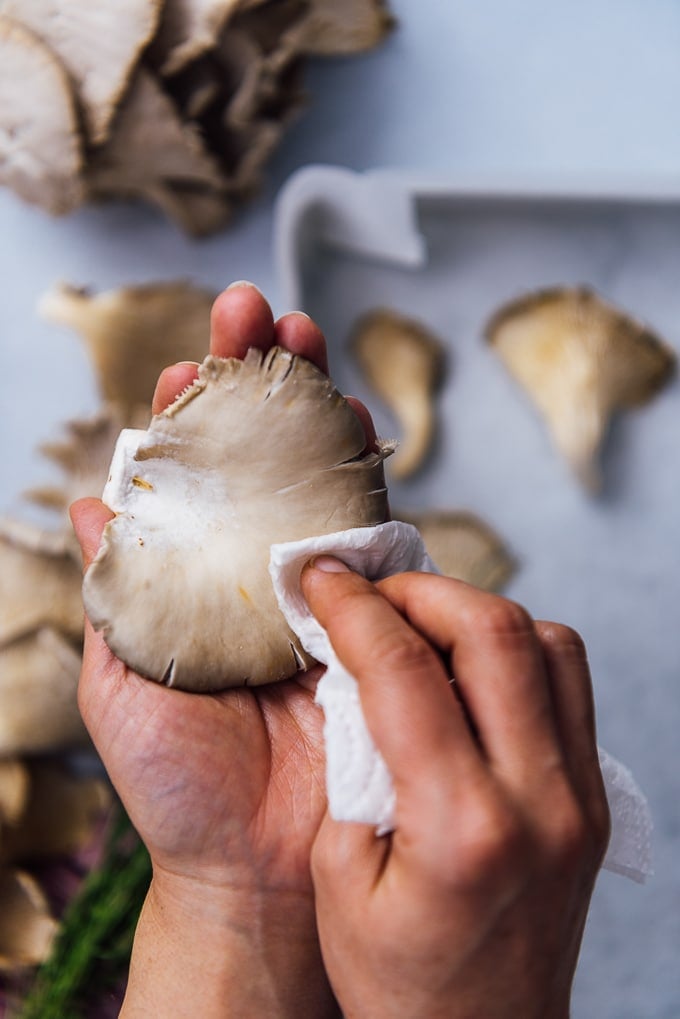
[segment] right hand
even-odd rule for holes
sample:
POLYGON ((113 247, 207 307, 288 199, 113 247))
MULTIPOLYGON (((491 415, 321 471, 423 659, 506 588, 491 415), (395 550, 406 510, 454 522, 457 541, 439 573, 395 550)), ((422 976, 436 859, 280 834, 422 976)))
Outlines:
POLYGON ((321 948, 329 977, 346 1019, 567 1019, 570 990, 592 888, 607 843, 609 815, 597 753, 590 677, 582 641, 569 627, 536 622, 516 604, 446 577, 405 573, 373 585, 352 572, 306 568, 302 591, 344 666, 357 678, 367 725, 392 774, 396 793, 396 831, 378 839, 372 826, 334 821, 327 815, 313 846, 312 865, 321 948))

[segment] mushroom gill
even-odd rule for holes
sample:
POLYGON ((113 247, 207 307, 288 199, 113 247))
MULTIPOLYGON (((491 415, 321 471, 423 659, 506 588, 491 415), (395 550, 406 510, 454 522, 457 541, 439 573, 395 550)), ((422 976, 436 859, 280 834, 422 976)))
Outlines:
POLYGON ((388 309, 380 308, 363 315, 354 325, 350 339, 350 346, 369 384, 392 412, 401 427, 400 443, 390 467, 392 476, 397 480, 408 478, 420 468, 431 447, 435 430, 435 414, 434 393, 441 380, 444 366, 444 348, 441 342, 419 322, 388 309))
POLYGON ((310 661, 278 609, 268 571, 270 545, 380 523, 388 516, 382 463, 389 450, 366 452, 363 426, 329 379, 311 363, 278 347, 266 353, 251 348, 244 360, 206 357, 195 383, 167 409, 153 418, 147 432, 127 430, 121 434, 103 498, 117 515, 106 525, 99 553, 85 575, 83 590, 87 614, 115 654, 144 676, 180 688, 205 690, 275 681, 289 677, 310 661))
POLYGON ((616 412, 644 404, 656 394, 673 374, 677 357, 669 346, 645 325, 605 301, 588 287, 566 288, 559 287, 531 293, 500 308, 486 326, 486 338, 515 379, 523 386, 545 418, 554 441, 583 485, 593 491, 600 486, 599 455, 610 421, 616 412))

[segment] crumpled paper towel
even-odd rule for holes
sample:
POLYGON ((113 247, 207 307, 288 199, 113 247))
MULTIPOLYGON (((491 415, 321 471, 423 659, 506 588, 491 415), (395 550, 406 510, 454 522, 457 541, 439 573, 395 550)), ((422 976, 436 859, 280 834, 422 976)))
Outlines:
MULTIPOLYGON (((270 573, 281 611, 307 651, 327 668, 318 685, 316 698, 325 715, 326 778, 330 814, 336 819, 375 824, 380 835, 394 828, 395 795, 390 774, 368 731, 361 708, 357 682, 338 661, 326 633, 311 613, 301 593, 300 578, 303 567, 312 557, 324 554, 336 556, 357 572, 373 581, 398 573, 412 570, 438 572, 428 555, 417 528, 399 521, 392 521, 369 528, 357 528, 318 537, 272 545, 270 556, 270 573)), ((600 761, 612 818, 611 838, 603 866, 639 882, 652 874, 651 857, 652 822, 647 802, 628 769, 601 749, 600 761)))

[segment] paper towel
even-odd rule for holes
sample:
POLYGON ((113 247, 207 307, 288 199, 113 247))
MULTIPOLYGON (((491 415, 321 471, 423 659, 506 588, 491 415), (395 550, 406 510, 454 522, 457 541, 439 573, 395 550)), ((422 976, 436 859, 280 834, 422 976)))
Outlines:
MULTIPOLYGON (((327 668, 317 687, 317 700, 323 709, 325 720, 326 775, 329 810, 334 819, 375 824, 379 834, 389 832, 394 826, 395 795, 390 774, 369 733, 362 713, 357 682, 338 661, 326 633, 310 612, 300 589, 300 573, 310 559, 321 554, 335 555, 355 571, 373 581, 398 573, 412 570, 438 572, 428 555, 417 528, 399 521, 391 521, 374 527, 353 529, 294 542, 276 544, 271 547, 270 573, 281 611, 307 651, 327 668)), ((652 873, 651 858, 652 823, 647 802, 628 769, 601 749, 600 761, 612 818, 612 834, 603 867, 642 882, 652 873)))

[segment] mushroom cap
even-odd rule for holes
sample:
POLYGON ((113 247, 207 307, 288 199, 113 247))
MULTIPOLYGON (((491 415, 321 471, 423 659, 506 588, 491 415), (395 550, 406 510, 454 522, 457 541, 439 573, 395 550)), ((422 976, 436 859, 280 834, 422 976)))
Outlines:
POLYGON ((62 749, 87 742, 86 732, 78 710, 76 694, 81 665, 81 656, 65 638, 48 626, 0 647, 0 755, 31 753, 62 749))
POLYGON ((379 308, 365 314, 354 325, 350 339, 350 346, 370 385, 393 413, 401 428, 400 443, 391 466, 391 474, 396 479, 408 478, 421 467, 431 447, 435 429, 434 393, 442 378, 444 365, 444 346, 421 322, 385 308, 379 308))
POLYGON ((417 527, 432 560, 443 574, 466 582, 487 591, 500 591, 515 572, 516 564, 502 539, 490 526, 474 514, 466 511, 445 511, 430 510, 401 514, 401 518, 417 527))
POLYGON ((34 527, 35 535, 22 541, 11 526, 5 529, 0 519, 0 603, 2 610, 0 621, 0 646, 43 626, 51 626, 75 641, 80 641, 82 634, 81 574, 78 564, 66 550, 49 551, 47 541, 41 543, 42 530, 34 527))
POLYGON ((644 324, 607 302, 588 287, 558 287, 527 295, 500 308, 487 325, 485 335, 510 372, 529 394, 546 419, 555 443, 586 487, 595 488, 599 485, 598 455, 612 416, 618 411, 644 404, 669 380, 676 366, 675 352, 644 324))
POLYGON ((182 360, 202 360, 206 334, 209 327, 211 310, 217 293, 181 280, 126 286, 94 294, 83 288, 64 283, 48 291, 40 301, 40 313, 49 321, 72 328, 81 335, 95 368, 99 389, 104 399, 116 403, 122 410, 128 426, 139 405, 150 404, 159 373, 165 365, 182 360))
POLYGON ((210 690, 286 679, 310 661, 278 609, 268 570, 270 545, 382 522, 388 517, 382 463, 387 450, 366 453, 363 428, 352 409, 325 375, 309 362, 277 347, 264 354, 252 348, 243 360, 208 357, 200 367, 198 380, 172 405, 153 419, 147 432, 123 431, 103 498, 117 514, 106 526, 99 553, 86 573, 83 588, 87 614, 115 654, 142 675, 183 689, 210 690))
POLYGON ((107 137, 110 123, 140 55, 156 28, 163 0, 116 0, 115 5, 106 0, 29 0, 3 0, 3 11, 16 19, 38 35, 63 64, 75 85, 87 129, 88 141, 98 145, 107 137))
POLYGON ((67 72, 59 60, 37 35, 0 12, 0 183, 9 186, 23 199, 58 215, 70 211, 82 201, 83 187, 81 178, 82 154, 75 101, 67 72))

